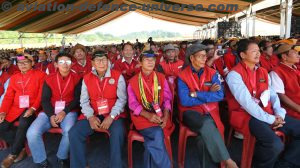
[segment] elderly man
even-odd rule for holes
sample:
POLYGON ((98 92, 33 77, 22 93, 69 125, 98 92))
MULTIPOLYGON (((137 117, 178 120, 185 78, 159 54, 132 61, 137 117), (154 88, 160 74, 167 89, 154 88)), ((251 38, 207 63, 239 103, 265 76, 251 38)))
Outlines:
POLYGON ((126 43, 122 46, 122 59, 118 59, 114 64, 113 69, 114 69, 122 73, 127 83, 129 81, 131 77, 133 77, 138 71, 139 73, 140 68, 138 67, 140 67, 139 63, 135 60, 134 59, 134 53, 133 46, 130 42, 126 43))
POLYGON ((144 156, 144 168, 156 168, 161 167, 166 168, 170 168, 171 166, 170 158, 167 152, 164 141, 164 137, 168 137, 172 132, 174 128, 172 123, 170 119, 171 117, 171 110, 172 94, 169 87, 168 83, 163 74, 154 71, 155 65, 156 60, 154 52, 152 50, 143 52, 140 58, 141 66, 141 72, 137 74, 129 81, 128 92, 128 101, 129 107, 131 111, 131 118, 133 123, 135 127, 138 131, 143 136, 145 140, 144 145, 145 149, 144 156))
POLYGON ((87 137, 93 134, 95 130, 102 129, 108 130, 110 133, 110 167, 115 168, 122 167, 122 149, 125 138, 125 123, 126 113, 124 112, 124 108, 127 101, 126 82, 120 72, 110 69, 108 57, 105 51, 96 51, 92 57, 92 65, 96 69, 84 76, 82 86, 80 101, 80 105, 82 109, 81 121, 77 122, 69 131, 71 168, 84 168, 87 166, 86 153, 86 141, 87 137))
POLYGON ((187 49, 186 56, 190 63, 179 75, 178 82, 178 95, 180 99, 180 103, 179 107, 180 113, 180 119, 190 129, 198 134, 197 139, 197 148, 200 152, 202 156, 200 158, 203 167, 210 167, 208 168, 218 167, 217 163, 224 162, 230 168, 237 168, 236 164, 230 157, 223 140, 224 128, 220 118, 218 107, 218 102, 223 100, 224 94, 219 75, 214 69, 209 68, 206 64, 207 55, 206 54, 206 46, 199 43, 195 43, 187 49))
POLYGON ((274 70, 270 72, 270 75, 272 83, 272 87, 274 90, 278 95, 281 101, 289 116, 296 118, 300 120, 300 71, 296 66, 297 62, 298 64, 300 59, 298 52, 293 45, 283 44, 278 49, 277 54, 281 61, 279 65, 273 69, 274 70))
POLYGON ((160 63, 157 68, 158 72, 160 72, 164 74, 170 85, 174 86, 175 85, 175 81, 178 75, 182 68, 184 63, 182 60, 178 60, 178 58, 176 58, 176 53, 174 45, 170 44, 169 44, 164 47, 165 60, 161 62, 160 63))
POLYGON ((286 146, 283 158, 292 167, 300 166, 300 162, 299 158, 300 154, 300 121, 286 115, 286 110, 281 107, 278 96, 270 86, 271 82, 266 69, 257 66, 260 59, 260 51, 258 46, 255 42, 244 39, 238 42, 237 53, 242 60, 239 64, 237 64, 227 76, 226 81, 231 92, 227 100, 230 113, 230 122, 233 128, 237 129, 244 134, 248 134, 251 133, 256 139, 254 158, 254 167, 261 168, 272 168, 283 150, 284 146, 280 138, 276 135, 274 130, 279 130, 291 137, 292 141, 286 146))
POLYGON ((73 56, 75 59, 71 68, 74 72, 75 72, 81 77, 82 77, 86 74, 87 74, 92 71, 92 66, 91 61, 89 57, 87 57, 87 52, 85 46, 84 46, 80 44, 76 44, 72 49, 71 54, 72 52, 73 56))

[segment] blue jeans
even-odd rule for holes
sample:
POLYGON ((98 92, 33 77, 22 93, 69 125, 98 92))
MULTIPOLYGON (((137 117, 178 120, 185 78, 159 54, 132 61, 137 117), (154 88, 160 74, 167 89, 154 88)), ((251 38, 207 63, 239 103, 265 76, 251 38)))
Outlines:
MULTIPOLYGON (((73 168, 84 168, 87 166, 86 151, 86 140, 88 136, 93 135, 94 131, 90 126, 89 121, 85 119, 80 121, 75 124, 69 132, 70 136, 69 135, 70 143, 70 167, 73 168)), ((114 120, 110 127, 109 128, 110 138, 109 136, 110 144, 110 163, 109 167, 112 168, 121 168, 123 167, 122 156, 122 148, 124 144, 125 136, 125 123, 124 119, 120 118, 118 120, 114 120)), ((104 118, 99 117, 100 121, 104 118)))
MULTIPOLYGON (((43 140, 43 134, 49 130, 52 127, 50 123, 50 118, 43 112, 41 112, 33 123, 32 123, 27 132, 27 138, 29 147, 31 151, 34 163, 40 163, 46 160, 48 158, 47 157, 43 140)), ((77 115, 79 115, 75 112, 69 112, 60 124, 61 129, 63 130, 62 134, 62 138, 60 142, 58 150, 57 155, 58 158, 63 160, 68 158, 69 146, 69 137, 68 133, 69 131, 75 123, 77 119, 77 115)))

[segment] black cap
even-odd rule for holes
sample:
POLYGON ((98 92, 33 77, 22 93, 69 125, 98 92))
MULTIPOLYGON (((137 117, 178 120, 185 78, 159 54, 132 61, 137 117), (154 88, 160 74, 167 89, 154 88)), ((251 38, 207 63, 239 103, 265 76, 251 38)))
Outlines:
POLYGON ((107 52, 100 50, 96 51, 95 51, 92 56, 92 60, 93 60, 97 57, 103 57, 103 56, 107 57, 107 52))

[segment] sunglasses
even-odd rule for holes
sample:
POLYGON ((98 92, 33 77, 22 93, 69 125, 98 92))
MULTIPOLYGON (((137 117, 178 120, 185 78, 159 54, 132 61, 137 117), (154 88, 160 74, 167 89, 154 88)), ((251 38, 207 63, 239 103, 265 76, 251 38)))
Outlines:
POLYGON ((71 65, 72 63, 72 61, 70 60, 65 60, 67 61, 63 60, 59 60, 58 63, 59 65, 68 64, 66 65, 71 65))

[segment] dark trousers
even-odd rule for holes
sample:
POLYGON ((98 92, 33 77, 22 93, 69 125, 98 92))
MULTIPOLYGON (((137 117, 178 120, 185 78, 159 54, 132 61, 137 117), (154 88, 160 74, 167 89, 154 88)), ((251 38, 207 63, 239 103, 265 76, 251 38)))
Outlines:
MULTIPOLYGON (((14 141, 12 145, 12 149, 11 154, 16 155, 18 155, 24 147, 24 146, 26 139, 26 134, 27 130, 36 117, 33 115, 27 118, 23 117, 24 116, 24 112, 19 118, 19 125, 16 132, 14 138, 15 136, 14 141)), ((13 122, 7 122, 6 120, 0 124, 0 133, 1 137, 5 140, 10 140, 12 136, 11 137, 12 133, 11 130, 13 126, 13 122)))
POLYGON ((161 127, 157 126, 158 127, 152 127, 144 129, 139 131, 142 135, 144 138, 144 145, 145 149, 144 154, 144 168, 169 168, 171 167, 171 163, 164 141, 164 135, 163 130, 161 127))
POLYGON ((210 167, 208 168, 218 167, 218 163, 222 162, 220 161, 228 160, 230 157, 221 135, 217 128, 215 123, 213 119, 212 119, 210 115, 202 115, 198 112, 194 111, 187 111, 183 113, 183 123, 190 129, 194 132, 196 132, 198 135, 196 139, 197 147, 199 151, 201 164, 203 168, 210 167))
MULTIPOLYGON (((78 122, 73 126, 69 132, 70 148, 70 164, 71 168, 84 168, 87 166, 86 151, 86 141, 88 136, 93 135, 94 131, 90 126, 89 121, 85 119, 78 122)), ((125 123, 124 119, 119 118, 118 120, 114 120, 109 129, 110 135, 109 139, 110 141, 110 166, 108 167, 115 168, 121 168, 123 164, 122 159, 122 148, 124 144, 125 134, 125 123)), ((99 118, 101 119, 99 120, 104 119, 99 117, 99 118)))
MULTIPOLYGON (((274 132, 271 128, 270 125, 257 119, 252 117, 249 123, 249 127, 252 135, 254 135, 256 139, 256 142, 254 158, 254 165, 259 168, 272 168, 277 160, 279 155, 284 149, 284 145, 281 140, 274 132)), ((300 120, 298 120, 288 116, 285 117, 285 125, 277 130, 284 132, 286 136, 291 136, 291 141, 286 147, 284 154, 284 159, 289 162, 295 165, 300 166, 300 127, 300 120)))

